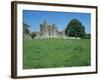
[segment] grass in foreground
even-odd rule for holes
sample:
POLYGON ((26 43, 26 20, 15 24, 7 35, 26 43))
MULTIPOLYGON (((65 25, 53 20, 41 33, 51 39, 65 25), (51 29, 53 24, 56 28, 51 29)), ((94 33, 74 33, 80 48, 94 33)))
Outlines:
POLYGON ((32 40, 26 40, 24 41, 23 52, 24 50, 23 55, 24 53, 23 60, 23 68, 26 69, 41 68, 48 68, 63 67, 67 67, 82 66, 86 66, 90 65, 90 40, 88 39, 77 40, 73 39, 75 40, 61 39, 34 39, 32 40))

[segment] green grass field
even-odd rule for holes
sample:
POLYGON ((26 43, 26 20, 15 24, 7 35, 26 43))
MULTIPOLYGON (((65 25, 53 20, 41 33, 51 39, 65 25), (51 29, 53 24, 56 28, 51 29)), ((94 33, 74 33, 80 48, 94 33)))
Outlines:
POLYGON ((75 39, 71 40, 72 39, 35 39, 31 40, 24 40, 23 53, 24 54, 23 59, 23 68, 25 69, 40 68, 48 68, 63 67, 71 67, 82 66, 86 66, 91 65, 90 62, 91 64, 90 55, 90 40, 88 39, 83 39, 79 40, 75 39))

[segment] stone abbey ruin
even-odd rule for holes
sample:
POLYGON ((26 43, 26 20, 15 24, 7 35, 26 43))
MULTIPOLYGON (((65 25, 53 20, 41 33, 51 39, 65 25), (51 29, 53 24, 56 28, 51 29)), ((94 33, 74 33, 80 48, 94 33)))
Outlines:
POLYGON ((36 38, 52 38, 65 37, 65 31, 64 30, 62 31, 58 31, 58 30, 55 24, 54 23, 50 25, 51 24, 49 24, 45 21, 44 20, 42 24, 40 24, 40 32, 35 32, 36 34, 36 38))

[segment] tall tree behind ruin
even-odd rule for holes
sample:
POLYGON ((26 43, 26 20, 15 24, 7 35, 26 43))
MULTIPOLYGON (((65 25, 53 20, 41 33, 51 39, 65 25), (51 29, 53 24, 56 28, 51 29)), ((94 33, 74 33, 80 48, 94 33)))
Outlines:
POLYGON ((85 26, 77 19, 72 19, 67 26, 65 32, 66 36, 73 37, 79 37, 83 38, 84 37, 86 33, 85 30, 85 26))

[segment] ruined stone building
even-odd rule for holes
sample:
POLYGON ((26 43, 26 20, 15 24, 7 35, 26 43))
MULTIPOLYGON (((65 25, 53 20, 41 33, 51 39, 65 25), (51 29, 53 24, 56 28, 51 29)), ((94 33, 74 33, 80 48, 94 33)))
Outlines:
POLYGON ((50 25, 51 24, 49 24, 45 21, 41 24, 40 25, 40 32, 36 32, 36 38, 54 38, 61 37, 65 37, 65 31, 60 31, 62 32, 58 31, 58 30, 55 24, 54 23, 50 25))

